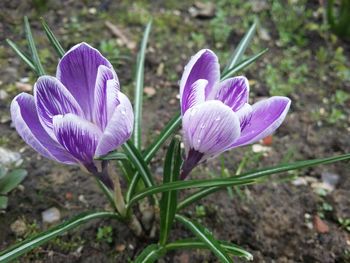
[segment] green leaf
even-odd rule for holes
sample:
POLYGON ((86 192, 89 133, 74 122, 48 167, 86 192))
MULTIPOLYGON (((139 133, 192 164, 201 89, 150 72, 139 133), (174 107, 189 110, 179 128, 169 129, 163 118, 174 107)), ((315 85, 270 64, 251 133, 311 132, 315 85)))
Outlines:
POLYGON ((256 22, 254 22, 250 28, 244 36, 235 50, 230 60, 230 61, 225 68, 223 72, 223 74, 224 74, 234 67, 240 62, 245 51, 249 45, 252 39, 255 34, 256 30, 256 22))
POLYGON ((228 263, 233 262, 233 261, 219 243, 210 232, 210 231, 198 223, 194 222, 189 219, 178 214, 176 214, 175 218, 194 234, 199 240, 206 244, 209 249, 219 258, 221 262, 225 262, 228 263))
POLYGON ((169 137, 171 135, 175 132, 176 128, 177 130, 181 124, 181 117, 180 113, 177 113, 168 123, 163 129, 159 135, 155 140, 145 151, 143 155, 146 163, 149 163, 154 156, 162 145, 169 137))
POLYGON ((6 175, 8 171, 7 168, 6 168, 2 166, 0 166, 0 179, 1 179, 6 175))
MULTIPOLYGON (((166 245, 165 246, 166 251, 187 249, 208 249, 208 246, 203 242, 197 239, 192 238, 188 238, 188 239, 177 240, 177 241, 170 243, 166 245)), ((224 242, 219 240, 219 243, 224 250, 229 254, 246 259, 247 260, 253 260, 253 255, 242 248, 234 244, 228 242, 224 242)))
POLYGON ((222 74, 221 79, 222 80, 224 80, 228 78, 232 75, 241 70, 247 67, 258 59, 264 54, 268 51, 268 49, 264 49, 257 54, 245 60, 244 60, 240 63, 226 72, 227 73, 222 74))
POLYGON ((65 51, 62 47, 58 40, 55 36, 54 34, 46 22, 42 17, 41 19, 42 25, 49 41, 59 57, 60 58, 62 58, 65 53, 65 51))
POLYGON ((115 151, 113 151, 105 155, 97 157, 97 158, 94 159, 98 160, 127 160, 128 158, 126 154, 115 151))
POLYGON ((24 179, 27 175, 27 171, 23 169, 15 169, 6 175, 1 179, 0 180, 0 194, 4 195, 8 193, 18 186, 24 179))
MULTIPOLYGON (((283 164, 276 166, 262 169, 255 171, 250 171, 241 175, 237 175, 226 179, 231 180, 230 178, 234 178, 242 180, 250 180, 257 179, 274 174, 300 169, 314 166, 322 164, 328 164, 336 162, 350 159, 350 154, 343 154, 345 155, 340 155, 326 158, 310 160, 306 160, 292 163, 288 164, 283 164)), ((185 199, 179 203, 177 207, 178 211, 188 206, 194 202, 208 195, 221 189, 223 186, 215 186, 215 182, 212 187, 200 190, 185 199)))
POLYGON ((151 28, 152 22, 150 21, 147 25, 145 29, 139 53, 138 54, 136 72, 135 85, 134 112, 134 118, 133 141, 137 149, 141 149, 141 135, 142 113, 143 96, 144 74, 144 65, 146 49, 149 36, 151 28))
POLYGON ((139 200, 147 196, 154 194, 168 191, 173 190, 189 189, 196 188, 204 188, 208 187, 217 186, 224 187, 232 185, 246 185, 251 184, 255 182, 255 180, 241 180, 234 178, 227 178, 223 179, 215 179, 193 180, 179 181, 168 183, 163 184, 158 186, 149 187, 134 195, 130 201, 128 205, 130 206, 139 200))
POLYGON ((4 196, 0 196, 0 210, 5 210, 7 208, 8 204, 8 197, 4 196))
POLYGON ((127 160, 121 159, 123 160, 119 160, 118 163, 128 183, 129 184, 130 184, 134 175, 135 171, 135 170, 131 164, 128 158, 127 160))
POLYGON ((222 187, 210 187, 198 191, 192 194, 179 203, 177 207, 177 211, 179 211, 184 208, 201 199, 210 194, 222 189, 222 187))
POLYGON ((34 71, 38 74, 37 70, 34 64, 34 63, 31 58, 22 51, 19 48, 14 42, 9 39, 6 39, 6 40, 8 44, 21 59, 34 71))
MULTIPOLYGON (((177 201, 177 191, 166 191, 168 192, 163 192, 162 197, 160 204, 160 235, 159 242, 161 245, 165 245, 167 241, 169 233, 172 227, 176 211, 177 201)), ((181 154, 180 141, 175 137, 174 137, 168 149, 165 160, 164 166, 163 183, 167 183, 177 181, 179 176, 181 164, 182 163, 181 154)))
POLYGON ((96 180, 96 182, 99 187, 105 195, 113 208, 116 211, 118 211, 114 197, 114 193, 107 187, 106 187, 104 183, 100 181, 97 177, 94 176, 94 177, 96 180))
POLYGON ((38 234, 23 241, 18 243, 6 250, 0 252, 0 262, 4 263, 12 261, 18 257, 35 248, 36 248, 59 235, 64 233, 85 223, 94 219, 101 218, 113 218, 120 219, 114 212, 87 212, 79 215, 71 219, 44 232, 38 234))
POLYGON ((24 18, 24 23, 26 36, 28 43, 28 44, 36 70, 39 76, 45 75, 45 72, 40 61, 37 50, 35 44, 32 34, 28 18, 26 15, 24 18))
POLYGON ((340 161, 350 160, 350 153, 347 154, 339 155, 325 158, 309 160, 305 160, 287 164, 282 164, 272 167, 261 169, 254 171, 248 172, 241 175, 235 176, 237 178, 242 180, 257 179, 270 175, 288 171, 300 169, 314 166, 324 164, 328 164, 340 161))
POLYGON ((274 167, 266 168, 260 170, 248 172, 241 175, 225 178, 214 179, 198 180, 194 180, 180 181, 163 184, 164 185, 150 187, 140 192, 133 197, 130 201, 130 205, 138 200, 143 198, 148 195, 171 190, 176 190, 194 188, 207 188, 218 187, 217 189, 224 187, 236 185, 246 185, 256 183, 257 179, 274 174, 288 171, 295 170, 322 164, 328 164, 340 161, 349 160, 350 158, 350 152, 349 154, 345 154, 326 158, 302 161, 297 162, 289 164, 285 164, 279 165, 274 167))
MULTIPOLYGON (((145 162, 148 164, 157 152, 162 145, 168 138, 169 136, 173 134, 176 129, 180 126, 181 122, 181 117, 179 112, 176 116, 171 119, 168 124, 164 127, 162 131, 155 141, 151 144, 151 146, 146 149, 143 155, 144 157, 145 162)), ((126 202, 128 202, 132 197, 135 191, 135 187, 140 184, 138 184, 139 179, 139 175, 135 174, 131 182, 126 194, 126 202)))
POLYGON ((143 158, 141 154, 131 141, 127 141, 127 142, 123 144, 123 148, 126 154, 131 162, 135 167, 136 170, 138 171, 139 175, 143 180, 146 186, 149 187, 154 185, 153 179, 149 169, 143 158))
POLYGON ((134 261, 134 263, 152 263, 164 255, 164 248, 159 246, 158 244, 152 244, 148 246, 141 252, 141 253, 134 261))

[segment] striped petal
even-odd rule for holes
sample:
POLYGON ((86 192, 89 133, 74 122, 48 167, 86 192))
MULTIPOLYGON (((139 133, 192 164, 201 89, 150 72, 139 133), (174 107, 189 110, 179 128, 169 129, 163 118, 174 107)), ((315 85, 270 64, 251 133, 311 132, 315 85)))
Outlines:
POLYGON ((203 79, 198 79, 200 80, 195 81, 188 90, 184 93, 182 98, 181 99, 181 109, 182 115, 190 108, 197 104, 201 103, 205 101, 205 89, 208 83, 208 81, 203 79))
POLYGON ((231 148, 250 144, 255 142, 269 135, 275 131, 282 123, 285 118, 288 111, 290 107, 291 102, 289 98, 276 96, 256 103, 252 106, 252 110, 251 117, 249 122, 242 131, 241 136, 235 143, 231 145, 231 148))
POLYGON ((94 112, 93 110, 94 117, 94 121, 103 131, 106 126, 108 121, 112 116, 114 112, 115 108, 119 103, 118 96, 119 86, 119 82, 114 79, 113 71, 107 67, 102 65, 100 67, 99 65, 96 81, 95 93, 94 98, 94 112))
POLYGON ((117 77, 109 61, 101 55, 101 53, 84 42, 73 47, 63 56, 58 65, 56 76, 71 93, 79 104, 84 112, 89 121, 93 120, 93 111, 95 87, 97 74, 99 66, 103 65, 111 69, 117 81, 117 77))
POLYGON ((215 99, 221 101, 228 106, 235 112, 239 110, 246 103, 248 103, 249 89, 249 85, 248 80, 244 77, 235 77, 226 80, 222 82, 218 85, 218 88, 215 99))
POLYGON ((72 113, 83 117, 84 113, 77 102, 71 94, 63 85, 60 81, 53 77, 47 76, 43 76, 38 79, 34 86, 34 98, 38 113, 41 123, 47 132, 54 138, 53 129, 52 118, 56 115, 63 115, 68 113, 72 113))
POLYGON ((64 149, 54 140, 51 138, 42 126, 39 120, 33 96, 25 93, 21 93, 14 98, 11 104, 11 114, 12 120, 17 131, 24 141, 40 154, 45 157, 62 163, 69 164, 74 164, 78 162, 64 149))
POLYGON ((220 67, 217 56, 210 50, 204 49, 199 51, 196 55, 193 56, 189 62, 185 67, 180 83, 180 98, 184 98, 188 97, 187 93, 191 90, 192 85, 199 79, 204 79, 208 81, 205 91, 205 95, 206 99, 211 92, 213 88, 220 79, 220 67))
POLYGON ((240 137, 240 127, 239 120, 235 113, 230 108, 219 101, 211 100, 193 107, 186 112, 183 118, 183 131, 186 154, 192 149, 198 152, 204 154, 202 161, 206 159, 214 157, 227 149, 227 146, 232 144, 240 137))
POLYGON ((130 137, 132 133, 133 124, 134 120, 133 110, 131 104, 129 100, 123 93, 119 92, 118 96, 120 103, 116 108, 104 131, 96 149, 95 156, 99 156, 104 155, 113 150, 127 141, 130 137))
POLYGON ((102 134, 101 130, 97 126, 92 123, 87 121, 76 115, 72 114, 68 114, 64 115, 58 115, 53 118, 53 129, 59 143, 73 156, 83 164, 87 165, 92 163, 94 154, 99 140, 102 134))

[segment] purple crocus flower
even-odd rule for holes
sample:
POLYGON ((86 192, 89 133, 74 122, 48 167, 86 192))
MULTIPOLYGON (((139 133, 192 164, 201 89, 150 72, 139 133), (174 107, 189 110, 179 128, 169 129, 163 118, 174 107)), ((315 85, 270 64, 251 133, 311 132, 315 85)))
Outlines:
POLYGON ((193 56, 185 68, 180 84, 180 98, 183 130, 183 134, 186 156, 182 169, 181 177, 184 179, 196 165, 216 156, 227 150, 253 143, 269 135, 277 129, 283 121, 289 109, 291 102, 289 98, 276 96, 258 102, 252 105, 248 104, 249 88, 248 80, 242 76, 226 79, 220 83, 220 67, 217 56, 210 50, 203 49, 193 56))
MULTIPOLYGON (((14 98, 11 105, 11 116, 17 131, 24 141, 44 157, 66 164, 78 164, 84 166, 87 170, 96 175, 102 177, 101 172, 98 172, 93 157, 103 155, 123 144, 131 136, 133 124, 133 113, 131 104, 128 98, 120 91, 118 78, 110 62, 101 55, 99 51, 84 42, 73 47, 63 56, 58 65, 56 77, 48 76, 39 77, 34 86, 34 96, 26 93, 21 93, 14 98)), ((102 178, 108 186, 112 185, 110 179, 102 178)))

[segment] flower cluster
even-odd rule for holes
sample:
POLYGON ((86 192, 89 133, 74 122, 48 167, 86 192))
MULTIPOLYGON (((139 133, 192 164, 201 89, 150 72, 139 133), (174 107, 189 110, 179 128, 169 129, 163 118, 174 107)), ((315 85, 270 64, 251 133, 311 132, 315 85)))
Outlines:
MULTIPOLYGON (((95 49, 85 43, 81 43, 70 49, 59 62, 57 69, 56 77, 43 76, 38 79, 34 87, 34 96, 22 93, 15 97, 11 105, 11 113, 14 124, 18 132, 25 142, 42 155, 50 159, 67 164, 80 164, 92 173, 96 173, 97 169, 94 162, 94 157, 104 155, 126 142, 131 136, 133 124, 133 111, 129 99, 121 92, 117 76, 110 62, 95 49)), ((235 77, 220 82, 220 67, 216 55, 208 49, 203 49, 193 56, 185 68, 180 84, 180 93, 183 133, 186 155, 181 174, 183 180, 196 165, 216 156, 227 150, 255 142, 270 134, 278 128, 284 119, 290 106, 290 99, 283 97, 273 97, 258 102, 252 105, 249 104, 249 83, 245 77, 235 77)))

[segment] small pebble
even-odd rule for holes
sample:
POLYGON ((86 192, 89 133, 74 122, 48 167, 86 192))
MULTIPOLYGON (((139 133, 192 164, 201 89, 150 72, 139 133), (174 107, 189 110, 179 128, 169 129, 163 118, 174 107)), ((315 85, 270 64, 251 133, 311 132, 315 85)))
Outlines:
POLYGON ((115 248, 118 253, 119 251, 119 253, 124 251, 126 247, 124 244, 120 244, 116 245, 116 248, 115 248))
POLYGON ((42 212, 42 219, 43 223, 46 223, 51 224, 59 221, 61 217, 60 211, 55 207, 52 207, 42 212))
POLYGON ((22 236, 26 233, 27 229, 26 223, 21 219, 19 219, 17 220, 10 225, 11 230, 17 235, 15 236, 22 236))
POLYGON ((321 178, 324 184, 327 184, 333 191, 339 181, 339 175, 337 174, 332 173, 328 172, 324 172, 321 174, 321 178))
POLYGON ((317 232, 322 234, 330 232, 329 231, 329 227, 320 217, 316 215, 315 217, 314 215, 314 221, 313 221, 315 228, 317 232))

